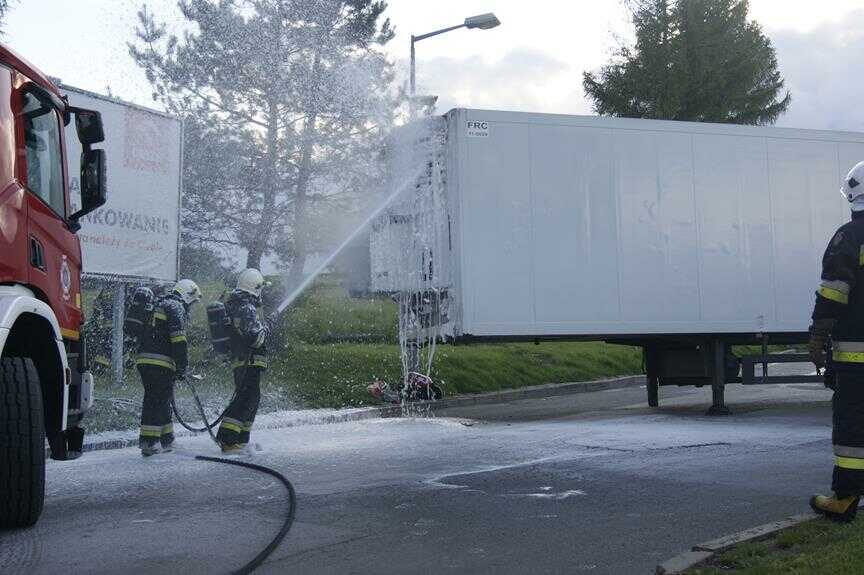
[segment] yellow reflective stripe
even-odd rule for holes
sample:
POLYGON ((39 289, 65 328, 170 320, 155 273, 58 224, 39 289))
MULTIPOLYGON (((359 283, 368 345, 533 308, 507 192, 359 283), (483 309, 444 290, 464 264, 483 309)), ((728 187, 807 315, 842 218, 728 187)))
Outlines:
POLYGON ((835 456, 835 465, 840 468, 858 470, 864 470, 864 459, 847 457, 835 456))
POLYGON ((248 422, 243 424, 242 427, 243 430, 249 432, 247 431, 251 431, 253 424, 252 422, 248 422))
POLYGON ((80 339, 80 332, 78 331, 64 328, 60 328, 61 336, 66 339, 77 341, 80 339))
POLYGON ((152 437, 159 438, 161 435, 161 428, 158 426, 148 426, 142 425, 140 429, 140 435, 144 437, 152 437))
POLYGON ((163 312, 156 311, 152 314, 154 319, 163 320, 167 321, 167 315, 163 312))
POLYGON ((864 245, 863 245, 859 247, 859 265, 864 266, 864 245))
POLYGON ((864 352, 847 352, 840 351, 832 353, 833 360, 838 362, 853 363, 864 363, 864 352))
POLYGON ((166 434, 173 433, 173 424, 167 424, 161 428, 161 432, 163 435, 166 434))
POLYGON ((826 299, 834 301, 843 304, 848 304, 848 295, 838 290, 823 286, 821 286, 817 292, 818 294, 826 299))
POLYGON ((242 367, 255 367, 268 368, 268 362, 266 358, 255 357, 250 362, 242 361, 236 361, 232 364, 232 368, 235 369, 242 367))
POLYGON ((186 342, 187 340, 186 336, 184 335, 178 335, 176 336, 171 336, 170 338, 170 342, 173 343, 186 342))
POLYGON ((163 367, 171 370, 175 370, 175 366, 173 362, 158 359, 150 358, 137 358, 135 361, 136 366, 139 365, 150 365, 154 366, 163 367))
POLYGON ((233 431, 237 433, 242 433, 242 426, 237 424, 226 421, 225 422, 224 418, 221 424, 221 427, 226 429, 230 431, 233 431))

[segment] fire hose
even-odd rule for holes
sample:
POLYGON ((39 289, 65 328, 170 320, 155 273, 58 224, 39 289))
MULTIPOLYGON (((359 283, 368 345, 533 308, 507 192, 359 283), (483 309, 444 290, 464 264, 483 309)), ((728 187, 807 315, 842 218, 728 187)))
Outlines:
MULTIPOLYGON (((296 512, 296 494, 293 486, 287 478, 276 470, 262 465, 241 461, 210 456, 196 455, 194 459, 202 461, 225 464, 254 470, 275 477, 285 488, 288 495, 286 514, 282 526, 279 531, 269 544, 250 561, 237 570, 233 571, 233 575, 246 575, 252 572, 263 563, 266 559, 280 544, 292 527, 296 512)), ((224 415, 224 411, 216 421, 209 423, 204 409, 191 378, 187 376, 184 380, 190 389, 204 425, 201 429, 190 427, 182 420, 177 409, 172 394, 172 406, 179 422, 187 429, 194 431, 207 431, 213 440, 219 445, 213 430, 224 415)))

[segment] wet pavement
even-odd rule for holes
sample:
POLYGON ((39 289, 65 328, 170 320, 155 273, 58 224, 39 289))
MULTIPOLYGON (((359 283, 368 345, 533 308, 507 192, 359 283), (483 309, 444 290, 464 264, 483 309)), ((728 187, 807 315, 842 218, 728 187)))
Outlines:
MULTIPOLYGON (((829 393, 817 384, 750 387, 730 386, 726 398, 734 414, 722 417, 705 416, 711 389, 662 388, 660 409, 646 408, 644 387, 445 410, 432 419, 385 419, 264 431, 253 434, 264 450, 248 460, 281 470, 296 485, 299 505, 295 527, 259 573, 650 573, 656 564, 698 542, 806 510, 810 493, 829 488, 831 467, 829 393)), ((285 505, 282 487, 265 475, 190 459, 194 453, 218 455, 206 436, 184 440, 183 450, 145 460, 133 449, 91 453, 76 462, 49 462, 46 509, 35 529, 0 533, 0 564, 4 573, 228 573, 253 557, 280 528, 285 505)))

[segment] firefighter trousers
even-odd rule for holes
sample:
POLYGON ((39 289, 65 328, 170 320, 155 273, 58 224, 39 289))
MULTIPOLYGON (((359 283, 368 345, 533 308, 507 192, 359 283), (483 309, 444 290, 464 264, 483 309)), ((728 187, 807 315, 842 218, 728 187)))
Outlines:
POLYGON ((835 363, 836 385, 832 401, 833 421, 833 429, 832 438, 835 461, 833 476, 832 489, 839 498, 864 495, 864 366, 835 363))
POLYGON ((223 444, 245 444, 249 442, 251 429, 256 416, 260 400, 260 382, 264 369, 260 367, 243 365, 234 368, 233 372, 236 394, 226 410, 216 437, 223 444))
POLYGON ((173 421, 171 402, 173 391, 175 375, 173 370, 151 365, 139 365, 138 369, 144 389, 144 395, 141 416, 141 423, 139 441, 139 445, 152 444, 159 442, 164 446, 170 445, 174 440, 173 421))

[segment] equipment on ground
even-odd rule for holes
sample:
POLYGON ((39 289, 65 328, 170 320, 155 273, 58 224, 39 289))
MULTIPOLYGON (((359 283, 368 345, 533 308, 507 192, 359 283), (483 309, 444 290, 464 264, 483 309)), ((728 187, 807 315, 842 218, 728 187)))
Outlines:
POLYGON ((444 394, 442 389, 428 376, 415 372, 410 372, 407 377, 405 383, 392 388, 387 382, 380 380, 375 381, 367 386, 367 391, 375 398, 386 403, 400 404, 404 402, 436 400, 442 399, 444 394))
MULTIPOLYGON (((864 134, 719 124, 456 109, 441 117, 425 118, 402 128, 392 137, 390 189, 414 182, 371 226, 372 291, 397 295, 406 305, 412 331, 424 336, 423 307, 412 302, 412 294, 430 293, 448 304, 435 334, 461 342, 496 341, 595 340, 644 348, 649 405, 657 406, 660 385, 712 386, 715 413, 725 413, 724 390, 727 384, 819 382, 818 376, 773 376, 766 371, 770 363, 808 361, 805 354, 770 354, 768 346, 806 343, 818 266, 826 243, 839 225, 849 219, 849 203, 836 195, 836 180, 864 156, 864 134), (739 357, 731 352, 734 345, 761 346, 763 352, 739 357)), ((864 191, 864 173, 846 180, 845 188, 864 191)))
POLYGON ((123 329, 125 336, 139 340, 143 337, 152 324, 153 316, 156 306, 156 297, 152 289, 146 286, 139 286, 133 292, 129 306, 125 314, 123 329))
POLYGON ((47 438, 53 459, 71 460, 81 455, 84 433, 79 423, 93 403, 93 378, 88 366, 85 341, 82 335, 81 242, 77 234, 84 218, 106 202, 106 151, 92 147, 105 139, 100 112, 69 105, 57 86, 45 75, 2 44, 0 47, 0 176, 7 183, 0 193, 0 391, 0 516, 0 528, 26 527, 37 522, 44 504, 45 444, 47 438), (67 171, 64 133, 73 120, 81 153, 75 156, 75 166, 67 171), (72 201, 67 173, 73 177, 81 197, 72 201))

